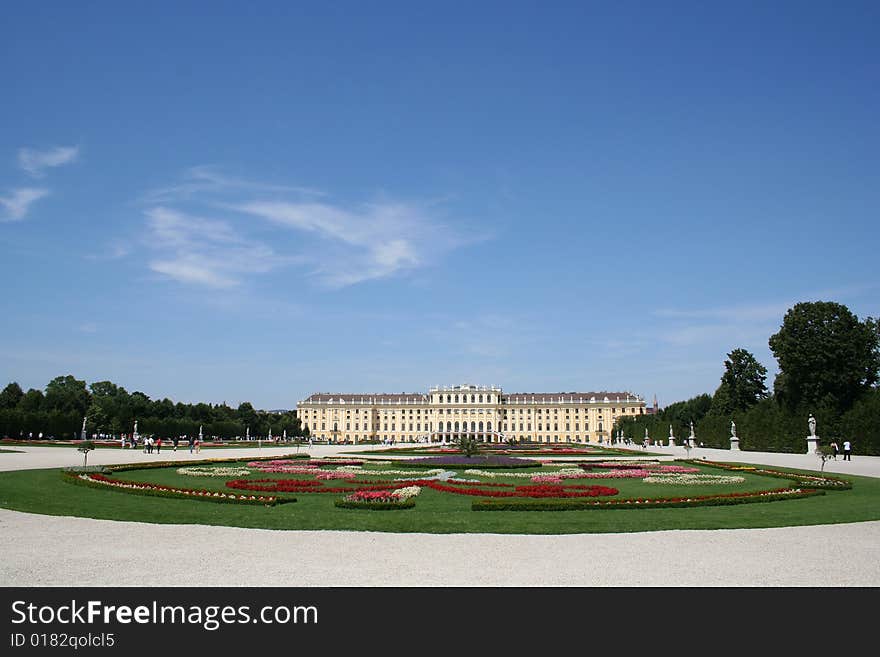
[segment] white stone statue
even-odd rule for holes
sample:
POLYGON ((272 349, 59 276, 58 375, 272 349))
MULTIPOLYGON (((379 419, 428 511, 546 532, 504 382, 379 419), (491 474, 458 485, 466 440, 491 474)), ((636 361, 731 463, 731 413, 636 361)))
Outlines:
POLYGON ((84 417, 81 430, 83 435, 85 435, 86 427, 87 416, 84 416, 84 417))
POLYGON ((648 429, 646 426, 645 429, 645 440, 649 440, 648 429))
POLYGON ((694 426, 692 420, 690 423, 690 436, 688 436, 692 439, 695 437, 694 432, 694 426))
POLYGON ((671 423, 669 426, 669 437, 672 438, 674 437, 673 433, 673 429, 671 423))
POLYGON ((736 438, 736 426, 734 421, 731 421, 731 436, 732 438, 736 438))
POLYGON ((816 421, 812 414, 810 414, 808 421, 809 428, 811 437, 816 437, 816 421))
POLYGON ((134 423, 134 428, 133 433, 136 434, 138 433, 138 422, 136 419, 134 423))

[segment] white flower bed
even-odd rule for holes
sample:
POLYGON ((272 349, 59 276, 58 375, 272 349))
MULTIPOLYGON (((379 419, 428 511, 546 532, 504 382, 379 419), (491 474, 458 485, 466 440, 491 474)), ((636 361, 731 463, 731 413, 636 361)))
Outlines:
POLYGON ((398 497, 402 500, 405 500, 418 495, 421 491, 421 487, 417 486, 408 486, 410 487, 401 488, 393 490, 392 493, 398 497))
POLYGON ((181 467, 176 470, 177 474, 193 476, 220 477, 236 477, 250 475, 252 470, 240 467, 198 467, 192 466, 190 467, 181 467))
POLYGON ((586 476, 581 468, 563 468, 558 470, 542 470, 525 473, 523 472, 506 472, 488 471, 476 469, 469 469, 464 471, 464 474, 468 475, 489 477, 493 479, 497 477, 509 477, 529 479, 536 476, 552 476, 564 478, 583 478, 586 476))
POLYGON ((646 477, 641 480, 647 483, 652 483, 676 485, 701 485, 724 484, 739 484, 745 481, 745 477, 706 474, 672 473, 673 474, 657 474, 646 477))
MULTIPOLYGON (((360 475, 372 476, 387 475, 413 475, 414 470, 366 470, 359 466, 340 466, 335 472, 345 472, 360 475)), ((444 472, 440 468, 421 471, 425 474, 430 475, 434 475, 444 472)))

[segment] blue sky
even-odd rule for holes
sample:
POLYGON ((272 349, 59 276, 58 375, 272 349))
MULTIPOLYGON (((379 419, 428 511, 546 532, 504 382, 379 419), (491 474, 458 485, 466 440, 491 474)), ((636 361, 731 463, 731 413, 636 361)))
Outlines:
POLYGON ((775 375, 776 364, 766 343, 789 307, 800 301, 833 299, 862 317, 879 315, 877 208, 880 204, 880 6, 872 2, 417 2, 222 2, 126 3, 6 2, 0 9, 0 274, 3 280, 0 379, 41 388, 55 375, 71 373, 90 382, 107 379, 155 397, 290 409, 311 391, 398 392, 466 382, 502 386, 509 391, 628 390, 666 404, 717 388, 726 352, 746 347, 775 375))

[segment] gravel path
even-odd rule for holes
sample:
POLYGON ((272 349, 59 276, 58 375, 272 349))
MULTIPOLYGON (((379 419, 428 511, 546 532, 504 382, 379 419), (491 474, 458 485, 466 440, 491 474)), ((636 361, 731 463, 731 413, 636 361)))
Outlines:
MULTIPOLYGON (((161 525, 30 514, 0 509, 0 585, 9 586, 594 586, 727 586, 750 587, 781 586, 880 586, 880 521, 824 526, 766 529, 664 531, 629 534, 588 534, 555 536, 470 534, 445 535, 315 531, 277 531, 191 525, 161 525)), ((0 454, 0 469, 55 467, 78 462, 71 449, 29 447, 24 454, 0 454)), ((736 461, 819 469, 815 456, 739 452, 736 461)), ((850 462, 830 462, 825 471, 880 476, 880 457, 856 457, 850 462)), ((186 450, 160 455, 185 461, 208 457, 241 456, 272 453, 269 449, 206 450, 191 457, 186 450)), ((125 450, 97 450, 89 454, 90 464, 159 459, 125 450)), ((731 451, 699 449, 693 455, 734 461, 731 451)), ((348 451, 343 448, 313 446, 309 453, 319 456, 348 451)), ((682 448, 663 448, 668 457, 685 455, 682 448)))

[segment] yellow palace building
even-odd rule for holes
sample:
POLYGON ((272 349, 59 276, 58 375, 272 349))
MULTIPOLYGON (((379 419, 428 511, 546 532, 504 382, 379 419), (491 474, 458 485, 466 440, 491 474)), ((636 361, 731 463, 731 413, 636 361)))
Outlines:
POLYGON ((315 393, 297 404, 297 416, 313 437, 334 442, 356 443, 371 440, 402 442, 449 442, 467 434, 485 442, 503 442, 510 439, 546 443, 598 443, 609 441, 615 420, 620 417, 649 413, 643 398, 629 392, 506 393, 498 386, 457 385, 431 388, 428 393, 368 394, 315 393))

